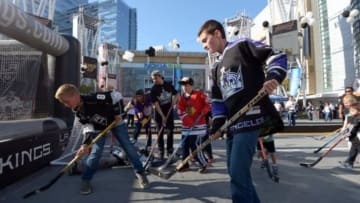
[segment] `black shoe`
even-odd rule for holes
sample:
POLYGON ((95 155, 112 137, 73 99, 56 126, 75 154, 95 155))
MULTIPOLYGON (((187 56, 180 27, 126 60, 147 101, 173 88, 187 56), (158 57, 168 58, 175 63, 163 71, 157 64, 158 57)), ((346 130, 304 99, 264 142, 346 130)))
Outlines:
POLYGON ((92 187, 90 181, 91 180, 82 180, 81 184, 80 193, 80 194, 84 195, 88 195, 92 193, 92 187))

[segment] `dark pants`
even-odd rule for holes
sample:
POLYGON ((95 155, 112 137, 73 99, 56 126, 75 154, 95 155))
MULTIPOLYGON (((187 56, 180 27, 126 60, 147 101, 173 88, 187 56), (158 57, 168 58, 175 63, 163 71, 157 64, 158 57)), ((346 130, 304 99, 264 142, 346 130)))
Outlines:
POLYGON ((360 142, 358 138, 357 137, 353 138, 351 141, 352 144, 349 152, 349 156, 347 160, 345 161, 347 162, 351 165, 353 165, 359 152, 360 152, 360 142))
POLYGON ((167 138, 166 141, 166 146, 167 152, 169 155, 172 154, 173 150, 173 133, 174 125, 172 124, 169 125, 169 121, 168 124, 168 125, 162 129, 162 125, 161 123, 157 123, 157 128, 158 132, 161 132, 158 135, 158 146, 160 153, 160 154, 164 155, 164 148, 165 150, 164 141, 164 131, 166 131, 167 138))
MULTIPOLYGON (((147 142, 146 147, 151 147, 152 138, 151 127, 146 125, 145 127, 144 125, 146 135, 147 137, 147 142)), ((135 127, 133 137, 136 141, 137 140, 140 134, 141 130, 143 126, 142 126, 141 122, 137 122, 135 125, 135 127)))

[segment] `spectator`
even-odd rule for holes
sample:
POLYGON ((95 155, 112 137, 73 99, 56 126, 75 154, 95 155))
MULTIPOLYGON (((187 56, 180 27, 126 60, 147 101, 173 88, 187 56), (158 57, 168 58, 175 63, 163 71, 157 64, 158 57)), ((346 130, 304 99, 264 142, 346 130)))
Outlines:
POLYGON ((308 103, 306 107, 306 110, 307 116, 309 120, 313 120, 313 115, 314 107, 311 102, 312 101, 308 101, 308 103))
POLYGON ((296 102, 293 96, 290 95, 288 100, 285 104, 285 107, 288 112, 288 125, 291 126, 295 126, 296 124, 296 102))

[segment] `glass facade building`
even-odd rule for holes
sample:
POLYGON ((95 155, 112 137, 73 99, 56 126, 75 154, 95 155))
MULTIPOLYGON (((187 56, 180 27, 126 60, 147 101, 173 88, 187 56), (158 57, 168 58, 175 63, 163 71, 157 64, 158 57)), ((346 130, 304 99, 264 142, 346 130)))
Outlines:
POLYGON ((84 13, 93 16, 99 17, 102 21, 99 27, 99 42, 104 42, 117 45, 119 48, 123 49, 136 50, 137 34, 137 13, 136 9, 130 7, 121 0, 95 0, 83 1, 85 0, 77 2, 77 4, 68 4, 60 13, 60 9, 56 12, 55 19, 55 23, 58 28, 57 29, 60 33, 69 34, 71 35, 72 31, 72 15, 79 11, 79 7, 81 4, 84 8, 84 13), (75 6, 71 8, 71 6, 75 6))
MULTIPOLYGON (((359 15, 355 17, 355 20, 353 24, 352 25, 354 47, 355 55, 355 78, 360 78, 360 20, 359 15)), ((352 9, 356 9, 360 10, 360 0, 351 0, 351 3, 350 8, 352 9)))
POLYGON ((327 1, 325 0, 319 0, 319 6, 318 4, 319 12, 319 21, 321 37, 321 54, 322 58, 323 74, 323 88, 326 92, 326 90, 331 90, 332 86, 331 84, 332 78, 331 71, 332 67, 331 66, 330 43, 329 34, 328 30, 329 30, 328 20, 327 5, 327 1))

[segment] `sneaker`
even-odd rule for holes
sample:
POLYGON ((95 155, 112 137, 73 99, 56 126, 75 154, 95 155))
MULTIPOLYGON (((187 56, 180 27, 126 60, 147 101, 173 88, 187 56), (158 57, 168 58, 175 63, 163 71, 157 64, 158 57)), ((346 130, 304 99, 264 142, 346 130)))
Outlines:
POLYGON ((88 195, 92 193, 92 187, 90 181, 91 180, 82 180, 81 184, 80 193, 82 195, 88 195))
POLYGON ((139 185, 141 189, 145 189, 149 187, 149 182, 146 176, 145 172, 141 173, 136 173, 136 176, 138 180, 139 185))
POLYGON ((340 163, 340 167, 346 169, 352 170, 353 169, 353 165, 349 164, 351 163, 345 162, 338 162, 340 163))
POLYGON ((199 167, 198 172, 201 174, 203 174, 207 172, 207 166, 204 166, 200 168, 199 167))
POLYGON ((275 176, 279 175, 278 174, 278 166, 274 165, 272 167, 272 171, 275 176))

